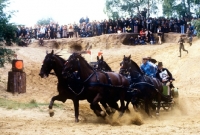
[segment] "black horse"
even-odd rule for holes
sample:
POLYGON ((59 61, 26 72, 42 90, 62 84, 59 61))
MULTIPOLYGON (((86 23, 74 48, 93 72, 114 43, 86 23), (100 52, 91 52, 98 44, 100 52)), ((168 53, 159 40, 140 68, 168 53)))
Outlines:
POLYGON ((93 69, 81 55, 77 53, 73 53, 68 59, 65 64, 65 69, 64 67, 63 73, 65 76, 70 77, 73 72, 77 71, 84 86, 90 96, 88 97, 88 101, 91 103, 90 106, 94 111, 96 113, 95 109, 93 106, 97 104, 97 103, 102 100, 107 102, 110 107, 111 107, 122 112, 123 114, 125 107, 124 100, 127 89, 129 86, 129 82, 122 75, 112 72, 107 72, 97 71, 93 69), (121 104, 121 108, 118 108, 117 101, 120 100, 121 104))
POLYGON ((102 55, 100 59, 98 55, 97 57, 97 70, 99 70, 107 72, 112 72, 112 70, 108 64, 104 61, 103 57, 102 55))
MULTIPOLYGON (((79 113, 79 100, 82 100, 87 99, 88 96, 85 90, 83 85, 81 85, 80 81, 77 76, 76 72, 73 73, 70 78, 63 78, 62 71, 64 64, 66 61, 58 55, 54 54, 54 53, 53 49, 52 52, 46 55, 42 66, 39 74, 42 78, 47 77, 48 77, 51 71, 53 69, 58 80, 57 89, 59 93, 57 96, 52 97, 52 98, 49 105, 49 111, 51 118, 54 114, 54 113, 52 109, 54 101, 56 100, 61 101, 64 103, 67 99, 71 99, 72 100, 74 104, 75 114, 75 122, 77 122, 79 121, 78 117, 79 113)), ((105 104, 102 100, 101 104, 106 108, 107 107, 106 102, 105 104)), ((98 104, 94 107, 98 109, 99 111, 100 106, 98 104)))
POLYGON ((156 114, 159 115, 160 105, 161 100, 166 101, 166 102, 170 101, 170 98, 162 94, 163 90, 163 88, 162 84, 158 79, 149 77, 144 75, 137 64, 132 60, 131 59, 131 54, 129 57, 125 57, 125 54, 122 62, 121 65, 120 73, 124 74, 124 73, 128 72, 131 77, 131 83, 130 88, 132 88, 133 89, 132 94, 133 98, 132 100, 133 104, 137 104, 135 102, 139 100, 137 99, 142 99, 144 100, 145 108, 145 112, 150 116, 148 104, 149 106, 149 104, 154 108, 152 109, 156 109, 156 106, 153 104, 152 103, 153 100, 156 100, 158 103, 157 107, 156 114))

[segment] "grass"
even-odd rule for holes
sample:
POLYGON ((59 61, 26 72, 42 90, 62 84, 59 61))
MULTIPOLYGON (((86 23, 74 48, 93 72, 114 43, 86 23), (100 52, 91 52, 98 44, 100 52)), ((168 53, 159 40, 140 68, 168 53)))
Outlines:
MULTIPOLYGON (((47 106, 47 108, 49 104, 47 103, 37 103, 36 100, 31 100, 31 101, 27 103, 23 103, 15 101, 9 100, 4 98, 0 98, 0 107, 8 109, 16 109, 14 110, 21 109, 29 109, 38 108, 42 106, 47 106)), ((54 107, 61 108, 64 106, 61 104, 55 104, 54 102, 54 107)))

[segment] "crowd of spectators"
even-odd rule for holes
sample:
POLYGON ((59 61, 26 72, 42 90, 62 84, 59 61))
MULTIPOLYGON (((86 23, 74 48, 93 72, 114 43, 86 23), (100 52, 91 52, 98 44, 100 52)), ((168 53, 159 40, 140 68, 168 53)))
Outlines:
POLYGON ((111 19, 107 20, 95 21, 97 20, 91 21, 88 17, 84 18, 82 17, 79 21, 79 23, 70 24, 66 25, 60 25, 57 23, 52 22, 48 25, 36 25, 33 27, 18 26, 17 36, 21 39, 23 39, 23 42, 29 43, 31 38, 40 39, 50 39, 63 38, 82 37, 80 38, 88 37, 99 36, 103 34, 124 33, 134 33, 139 35, 136 38, 130 37, 130 43, 135 45, 140 44, 144 44, 149 43, 154 44, 156 41, 153 33, 157 33, 159 39, 158 43, 161 44, 164 33, 172 32, 184 34, 189 33, 193 36, 197 35, 197 32, 194 26, 195 20, 196 18, 189 19, 184 17, 179 19, 177 18, 154 18, 148 17, 150 18, 141 17, 139 18, 137 17, 121 18, 113 20, 111 19))

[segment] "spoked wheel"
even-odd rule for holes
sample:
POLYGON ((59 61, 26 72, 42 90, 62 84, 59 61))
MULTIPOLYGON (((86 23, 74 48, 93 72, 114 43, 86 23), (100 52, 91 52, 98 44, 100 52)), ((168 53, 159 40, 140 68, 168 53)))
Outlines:
POLYGON ((167 111, 171 109, 172 111, 173 107, 173 104, 175 103, 172 102, 168 102, 170 103, 162 103, 162 108, 167 111))

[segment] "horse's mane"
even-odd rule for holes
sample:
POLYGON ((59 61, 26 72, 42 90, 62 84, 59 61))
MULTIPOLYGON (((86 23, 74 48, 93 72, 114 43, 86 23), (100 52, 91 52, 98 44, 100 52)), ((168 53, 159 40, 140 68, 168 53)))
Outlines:
POLYGON ((104 61, 108 70, 112 71, 111 67, 104 61))
POLYGON ((57 58, 57 59, 60 61, 58 62, 65 63, 66 59, 65 61, 62 57, 59 57, 63 55, 58 55, 54 54, 53 56, 57 58))
POLYGON ((131 62, 131 66, 135 66, 138 72, 142 74, 143 74, 143 73, 138 65, 131 59, 130 58, 131 62))
POLYGON ((86 61, 84 57, 83 57, 77 53, 73 53, 77 55, 74 55, 79 58, 81 60, 85 62, 88 67, 92 70, 93 70, 92 66, 89 65, 87 61, 86 61))

